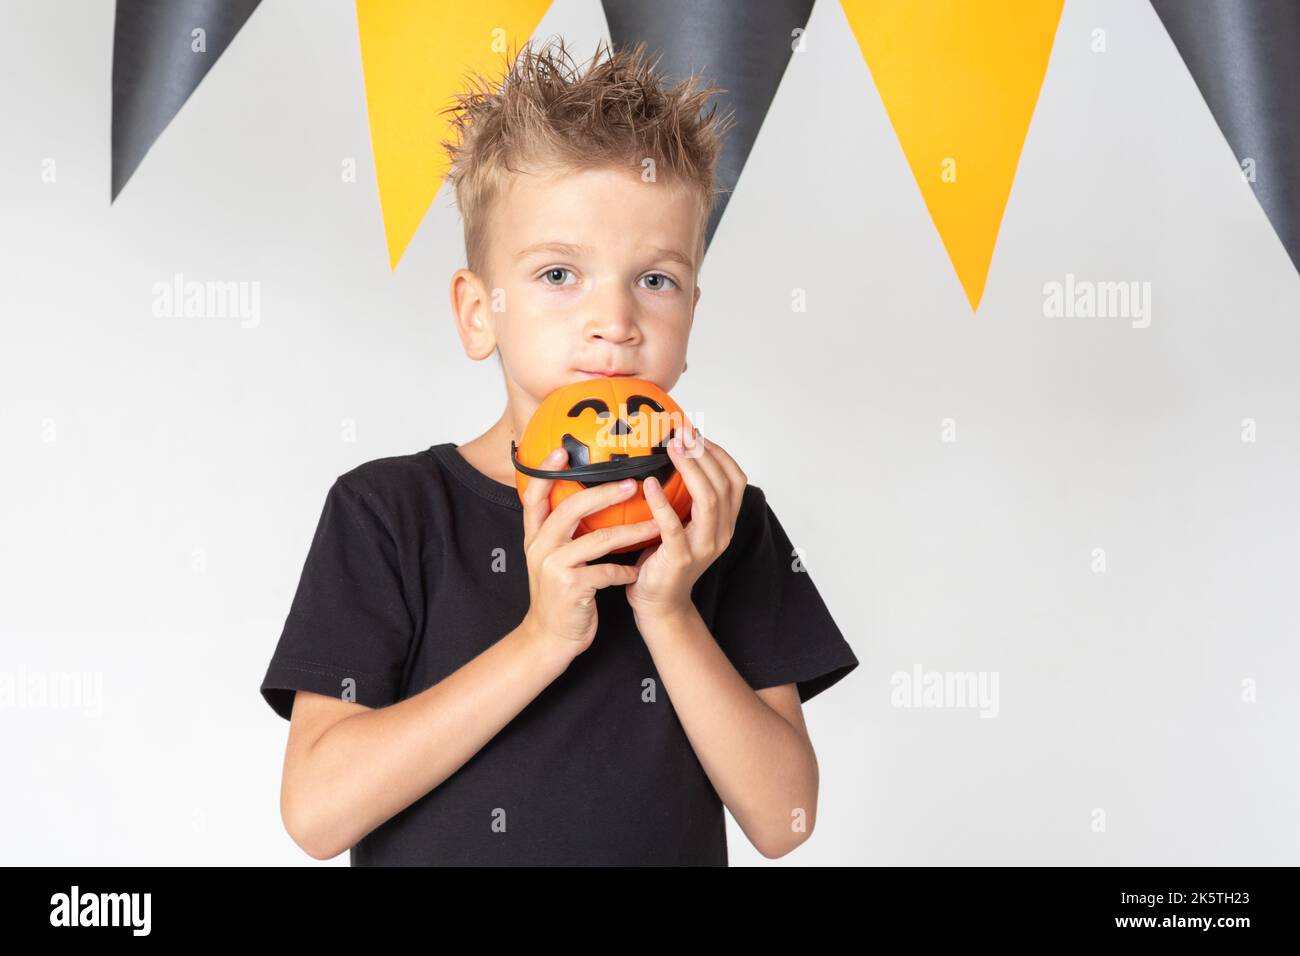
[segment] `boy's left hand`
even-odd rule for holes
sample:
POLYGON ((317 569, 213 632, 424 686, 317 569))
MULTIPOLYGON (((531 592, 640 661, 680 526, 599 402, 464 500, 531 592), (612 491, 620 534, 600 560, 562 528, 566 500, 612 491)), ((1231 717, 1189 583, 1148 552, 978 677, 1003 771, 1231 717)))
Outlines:
POLYGON ((692 498, 690 521, 684 527, 656 480, 649 477, 642 482, 643 492, 659 530, 661 542, 643 551, 636 563, 638 578, 624 589, 638 623, 676 615, 692 608, 691 593, 695 582, 731 542, 748 477, 725 450, 695 433, 693 427, 685 426, 682 435, 668 444, 668 455, 681 475, 692 498))

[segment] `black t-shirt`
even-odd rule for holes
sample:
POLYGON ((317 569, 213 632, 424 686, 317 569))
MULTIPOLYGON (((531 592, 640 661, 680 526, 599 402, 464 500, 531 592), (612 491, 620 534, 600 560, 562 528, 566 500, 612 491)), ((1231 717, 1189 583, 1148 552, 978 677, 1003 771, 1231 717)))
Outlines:
MULTIPOLYGON (((591 646, 446 781, 363 837, 351 851, 351 865, 727 865, 724 807, 688 741, 619 585, 597 591, 598 632, 591 646)), ((372 460, 340 476, 330 489, 282 632, 260 690, 276 713, 289 720, 295 689, 343 697, 376 709, 413 696, 445 678, 518 626, 529 607, 528 571, 523 548, 523 510, 515 489, 477 471, 450 442, 413 454, 372 460)), ((858 664, 760 489, 748 484, 731 543, 694 586, 693 602, 732 664, 754 690, 796 681, 802 702, 837 682, 858 664)), ((599 558, 633 565, 638 551, 599 558)))

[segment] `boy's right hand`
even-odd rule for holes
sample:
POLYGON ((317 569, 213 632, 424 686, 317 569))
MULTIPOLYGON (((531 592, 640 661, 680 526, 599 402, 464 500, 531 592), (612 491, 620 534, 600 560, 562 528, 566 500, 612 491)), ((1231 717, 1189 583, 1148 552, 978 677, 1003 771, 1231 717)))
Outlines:
MULTIPOLYGON (((629 488, 618 482, 609 482, 571 494, 552 513, 549 502, 554 479, 531 478, 524 492, 524 545, 529 575, 530 607, 523 621, 538 636, 557 645, 574 658, 589 647, 597 630, 596 590, 612 585, 625 585, 636 580, 637 568, 614 563, 586 564, 612 550, 652 539, 659 530, 653 518, 642 522, 598 529, 572 539, 581 518, 635 495, 637 481, 628 478, 629 488)), ((541 465, 549 469, 563 468, 568 452, 558 447, 541 465)))

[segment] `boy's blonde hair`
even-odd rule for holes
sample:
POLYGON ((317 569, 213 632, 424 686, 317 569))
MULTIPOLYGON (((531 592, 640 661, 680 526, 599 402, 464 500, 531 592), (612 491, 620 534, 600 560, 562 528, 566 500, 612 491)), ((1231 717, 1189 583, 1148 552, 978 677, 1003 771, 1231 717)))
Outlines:
POLYGON ((441 143, 453 161, 448 174, 463 221, 468 269, 482 275, 486 266, 487 226, 492 202, 501 195, 508 176, 528 166, 580 170, 612 165, 624 167, 646 177, 645 159, 653 160, 653 178, 695 188, 700 199, 701 239, 695 254, 697 271, 704 251, 704 230, 720 192, 714 176, 723 137, 735 122, 734 111, 718 119, 716 103, 703 113, 707 100, 722 89, 701 85, 695 73, 668 89, 656 70, 660 57, 646 61, 644 41, 631 50, 612 50, 602 39, 588 69, 582 73, 566 50, 562 36, 538 49, 526 43, 496 87, 480 76, 469 77, 470 87, 449 110, 456 140, 441 143))

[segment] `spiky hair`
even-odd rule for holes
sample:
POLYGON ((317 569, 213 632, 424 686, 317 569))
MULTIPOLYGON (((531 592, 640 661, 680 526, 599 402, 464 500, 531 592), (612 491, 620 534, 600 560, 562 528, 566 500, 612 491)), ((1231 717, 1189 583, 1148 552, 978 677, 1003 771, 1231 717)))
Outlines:
POLYGON ((702 223, 697 259, 703 256, 704 228, 720 193, 714 176, 723 138, 735 123, 734 111, 718 118, 716 105, 707 102, 722 89, 704 85, 696 73, 670 87, 657 70, 661 55, 648 60, 644 41, 629 49, 612 49, 603 39, 585 72, 572 58, 561 36, 538 48, 527 42, 496 84, 480 74, 468 77, 468 88, 457 94, 451 108, 453 139, 441 143, 452 160, 448 175, 463 222, 468 268, 480 274, 486 265, 487 225, 493 200, 502 194, 509 175, 527 168, 566 168, 578 170, 614 165, 642 173, 646 158, 654 161, 655 179, 695 187, 702 223))

